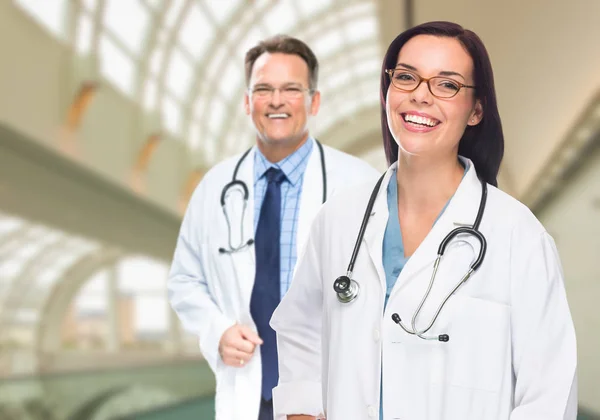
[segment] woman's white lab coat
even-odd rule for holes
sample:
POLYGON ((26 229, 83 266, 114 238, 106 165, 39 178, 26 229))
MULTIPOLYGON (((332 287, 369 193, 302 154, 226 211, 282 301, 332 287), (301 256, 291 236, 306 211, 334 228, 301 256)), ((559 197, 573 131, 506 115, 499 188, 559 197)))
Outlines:
MULTIPOLYGON (((273 315, 271 325, 277 331, 280 378, 274 393, 275 419, 282 420, 286 414, 325 414, 328 420, 370 419, 379 417, 380 380, 383 384, 383 410, 385 420, 575 420, 577 406, 575 333, 566 297, 561 266, 553 240, 525 205, 489 185, 487 202, 480 229, 487 240, 487 252, 482 266, 448 301, 429 334, 449 334, 450 342, 426 341, 406 333, 390 317, 397 312, 407 326, 428 285, 440 241, 455 227, 474 223, 481 195, 481 185, 472 164, 445 211, 403 269, 384 308, 386 278, 382 263, 382 243, 388 216, 386 188, 392 171, 388 170, 376 200, 356 262, 353 277, 360 285, 359 297, 349 305, 338 302, 333 287, 334 280, 346 272, 364 211, 374 183, 337 195, 324 206, 313 224, 290 289, 273 315)), ((479 246, 476 239, 462 235, 453 241, 440 265, 434 287, 416 323, 418 329, 426 326, 443 298, 466 272, 479 246)))
MULTIPOLYGON (((208 172, 194 193, 182 224, 168 281, 169 299, 185 329, 198 336, 202 353, 216 376, 216 420, 257 420, 259 411, 261 383, 261 352, 256 350, 250 362, 242 368, 225 365, 218 353, 219 342, 224 331, 236 323, 246 325, 256 330, 250 311, 250 299, 254 283, 255 269, 254 247, 248 247, 234 254, 220 253, 219 248, 228 246, 229 229, 220 204, 222 188, 231 181, 239 155, 221 163, 208 172)), ((236 245, 254 237, 254 149, 240 165, 237 179, 244 181, 249 190, 248 202, 244 213, 242 197, 233 193, 226 203, 231 225, 232 243, 236 245), (243 237, 239 236, 243 226, 243 237)), ((305 172, 299 213, 297 235, 297 248, 306 241, 311 223, 322 204, 323 185, 320 158, 318 146, 314 144, 305 172)), ((379 174, 365 162, 324 145, 328 198, 341 187, 360 183, 377 178, 379 174)))

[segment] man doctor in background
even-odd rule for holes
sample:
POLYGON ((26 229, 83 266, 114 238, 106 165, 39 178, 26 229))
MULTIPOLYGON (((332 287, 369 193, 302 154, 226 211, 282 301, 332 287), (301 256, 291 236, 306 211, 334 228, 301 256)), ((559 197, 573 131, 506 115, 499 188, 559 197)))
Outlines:
POLYGON ((256 133, 256 144, 247 155, 233 157, 213 167, 204 177, 193 194, 181 227, 168 284, 170 302, 186 329, 198 335, 201 351, 216 376, 216 420, 265 420, 273 418, 272 390, 278 383, 278 366, 275 333, 268 324, 272 313, 289 287, 297 255, 307 236, 310 224, 324 200, 337 190, 377 179, 378 173, 360 159, 319 144, 308 132, 308 118, 318 113, 321 95, 317 89, 318 62, 313 52, 303 41, 285 36, 277 36, 261 42, 246 53, 245 62, 247 90, 244 99, 246 113, 251 117, 256 133), (234 179, 233 188, 224 188, 234 179))

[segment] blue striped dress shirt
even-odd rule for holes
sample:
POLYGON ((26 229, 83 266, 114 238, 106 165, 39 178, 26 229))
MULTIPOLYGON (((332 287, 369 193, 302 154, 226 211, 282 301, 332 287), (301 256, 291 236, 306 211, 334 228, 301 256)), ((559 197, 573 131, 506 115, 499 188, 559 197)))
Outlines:
POLYGON ((313 148, 313 139, 309 137, 307 141, 297 150, 279 162, 275 163, 269 162, 257 147, 254 162, 254 232, 256 232, 262 204, 265 194, 267 183, 264 174, 269 168, 274 167, 283 171, 287 178, 281 185, 281 210, 280 265, 280 295, 282 299, 290 286, 293 270, 297 259, 296 242, 298 220, 304 173, 306 169, 309 157, 313 148))

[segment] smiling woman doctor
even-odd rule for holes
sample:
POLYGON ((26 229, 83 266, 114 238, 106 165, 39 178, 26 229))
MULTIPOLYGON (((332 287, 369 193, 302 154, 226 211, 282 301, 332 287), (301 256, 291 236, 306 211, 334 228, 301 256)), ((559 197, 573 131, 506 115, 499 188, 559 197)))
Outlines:
POLYGON ((270 323, 277 333, 280 382, 273 392, 276 418, 345 420, 375 418, 413 420, 532 420, 575 419, 577 406, 575 333, 565 293, 559 258, 552 238, 525 206, 496 188, 496 179, 503 153, 503 137, 489 56, 476 34, 450 22, 431 22, 409 29, 392 42, 383 61, 381 88, 382 129, 387 158, 391 165, 376 187, 372 184, 339 194, 327 202, 315 220, 290 289, 275 312, 270 323))

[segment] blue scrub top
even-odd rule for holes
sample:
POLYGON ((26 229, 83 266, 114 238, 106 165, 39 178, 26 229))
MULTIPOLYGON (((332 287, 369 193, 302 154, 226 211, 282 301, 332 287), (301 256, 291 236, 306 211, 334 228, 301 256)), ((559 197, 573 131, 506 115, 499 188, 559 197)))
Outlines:
MULTIPOLYGON (((405 257, 398 212, 398 204, 397 169, 394 168, 387 187, 387 200, 389 215, 384 235, 382 248, 383 264, 386 280, 386 292, 384 304, 384 311, 387 304, 388 300, 392 290, 401 272, 410 257, 405 257)), ((381 380, 380 393, 380 420, 383 420, 383 383, 381 380)), ((468 162, 459 156, 460 164, 465 168, 463 176, 467 173, 469 166, 468 162)), ((444 212, 452 198, 450 198, 436 219, 434 225, 444 212)), ((382 373, 383 371, 383 361, 382 363, 382 373)))

